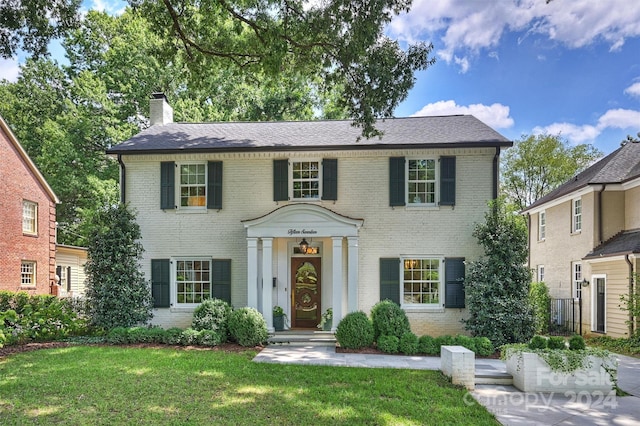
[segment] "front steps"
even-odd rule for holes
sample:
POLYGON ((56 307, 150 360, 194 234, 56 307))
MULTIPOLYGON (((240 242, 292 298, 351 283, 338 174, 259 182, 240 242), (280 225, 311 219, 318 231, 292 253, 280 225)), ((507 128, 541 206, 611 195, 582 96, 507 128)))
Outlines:
POLYGON ((475 384, 478 385, 482 384, 495 385, 513 385, 513 377, 509 374, 505 372, 485 371, 480 370, 476 371, 475 378, 475 384))
POLYGON ((335 336, 331 333, 326 331, 304 330, 288 330, 276 332, 269 337, 268 344, 298 346, 335 346, 336 342, 335 336))

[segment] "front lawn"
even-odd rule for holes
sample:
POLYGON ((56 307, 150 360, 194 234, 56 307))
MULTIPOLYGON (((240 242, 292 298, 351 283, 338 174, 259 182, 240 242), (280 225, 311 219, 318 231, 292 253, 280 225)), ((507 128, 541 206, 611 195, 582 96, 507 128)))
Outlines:
POLYGON ((468 405, 464 389, 452 386, 438 371, 426 371, 263 364, 250 362, 256 352, 230 353, 220 351, 137 348, 98 346, 75 346, 63 348, 27 352, 0 359, 0 409, 3 424, 133 424, 140 425, 163 424, 302 425, 343 424, 347 425, 498 424, 490 413, 478 404, 468 405))

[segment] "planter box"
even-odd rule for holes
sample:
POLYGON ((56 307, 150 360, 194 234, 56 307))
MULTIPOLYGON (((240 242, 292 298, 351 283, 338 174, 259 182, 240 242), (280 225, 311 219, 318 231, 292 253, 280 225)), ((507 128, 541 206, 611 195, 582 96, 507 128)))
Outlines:
POLYGON ((273 323, 275 331, 282 331, 284 330, 285 322, 285 317, 283 316, 274 316, 273 319, 273 323))
POLYGON ((617 375, 616 359, 611 356, 604 358, 592 356, 587 357, 592 367, 580 369, 572 373, 554 372, 550 367, 541 357, 534 353, 523 352, 513 354, 506 360, 507 371, 513 378, 513 385, 521 391, 530 392, 553 392, 580 391, 609 393, 613 388, 613 383, 609 374, 602 366, 616 369, 615 374, 617 375))

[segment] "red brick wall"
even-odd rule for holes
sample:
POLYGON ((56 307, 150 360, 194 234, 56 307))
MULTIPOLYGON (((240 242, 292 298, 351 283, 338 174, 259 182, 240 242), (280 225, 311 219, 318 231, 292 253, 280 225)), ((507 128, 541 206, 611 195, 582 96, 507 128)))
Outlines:
POLYGON ((55 204, 9 139, 8 135, 0 127, 0 290, 21 291, 37 294, 48 294, 55 275, 55 204), (23 199, 37 203, 38 220, 36 236, 22 234, 22 207, 23 199), (36 262, 36 285, 31 287, 21 287, 21 264, 23 260, 36 262))

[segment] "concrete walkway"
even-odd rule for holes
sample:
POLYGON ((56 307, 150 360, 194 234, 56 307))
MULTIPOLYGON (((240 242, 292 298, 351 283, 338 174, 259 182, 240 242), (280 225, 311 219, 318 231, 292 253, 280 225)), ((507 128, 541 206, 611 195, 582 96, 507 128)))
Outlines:
MULTIPOLYGON (((504 425, 630 425, 636 426, 640 424, 640 359, 619 355, 618 382, 619 387, 632 395, 624 397, 586 393, 569 394, 543 393, 524 393, 512 386, 496 385, 476 385, 476 389, 465 396, 465 403, 471 404, 480 403, 496 416, 497 420, 504 425)), ((440 370, 440 357, 434 357, 336 353, 334 346, 301 346, 271 345, 264 349, 254 358, 254 362, 372 368, 394 368, 440 370)), ((491 359, 476 359, 476 375, 487 372, 506 372, 506 367, 503 361, 491 359)))

